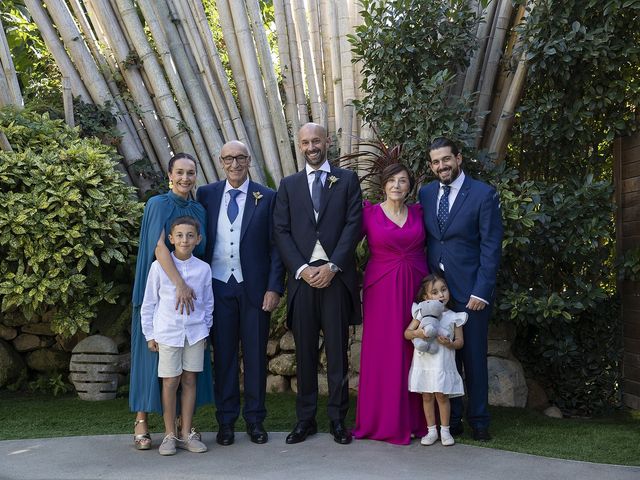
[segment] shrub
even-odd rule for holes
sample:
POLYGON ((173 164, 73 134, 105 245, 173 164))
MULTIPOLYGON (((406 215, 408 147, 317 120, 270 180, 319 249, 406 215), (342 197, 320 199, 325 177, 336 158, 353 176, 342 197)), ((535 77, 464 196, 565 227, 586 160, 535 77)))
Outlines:
POLYGON ((114 166, 115 150, 94 139, 80 139, 76 130, 68 128, 62 121, 50 120, 47 115, 5 110, 0 112, 0 126, 14 149, 12 153, 0 152, 0 204, 4 207, 0 213, 0 289, 1 309, 4 315, 14 317, 14 324, 30 323, 46 313, 52 316, 52 329, 68 336, 79 330, 87 332, 101 301, 114 303, 124 289, 110 279, 130 267, 125 263, 135 247, 142 206, 135 198, 134 190, 125 184, 114 166))

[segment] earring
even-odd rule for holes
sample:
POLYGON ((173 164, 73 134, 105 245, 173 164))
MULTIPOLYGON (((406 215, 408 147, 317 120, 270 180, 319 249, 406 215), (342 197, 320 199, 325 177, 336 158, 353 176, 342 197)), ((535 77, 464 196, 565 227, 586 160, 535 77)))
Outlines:
POLYGON ((171 191, 173 188, 173 182, 170 178, 168 186, 171 191))

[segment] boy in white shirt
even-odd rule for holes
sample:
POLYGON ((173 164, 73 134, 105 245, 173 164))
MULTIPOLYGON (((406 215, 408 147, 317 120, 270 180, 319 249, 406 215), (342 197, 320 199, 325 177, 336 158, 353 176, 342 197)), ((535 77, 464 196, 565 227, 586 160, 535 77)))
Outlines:
POLYGON ((174 262, 183 279, 192 287, 196 294, 193 310, 189 313, 177 311, 175 307, 176 290, 157 260, 151 265, 141 308, 141 325, 150 350, 159 353, 158 375, 162 380, 162 401, 165 436, 159 450, 160 455, 172 455, 176 453, 176 447, 199 453, 207 451, 206 445, 199 440, 196 432, 191 427, 195 406, 197 373, 203 370, 207 340, 212 325, 213 297, 210 266, 192 255, 192 251, 201 242, 200 225, 193 217, 185 216, 176 219, 171 226, 169 241, 175 248, 171 255, 174 262), (181 400, 182 438, 178 440, 174 431, 176 412, 176 395, 179 384, 182 386, 181 400))

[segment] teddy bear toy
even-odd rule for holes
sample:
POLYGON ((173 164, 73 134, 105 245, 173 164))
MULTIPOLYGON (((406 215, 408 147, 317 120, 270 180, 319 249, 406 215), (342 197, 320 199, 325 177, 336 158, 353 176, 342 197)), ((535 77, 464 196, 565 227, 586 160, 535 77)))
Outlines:
POLYGON ((417 338, 413 339, 414 348, 421 352, 432 353, 436 353, 439 348, 437 337, 442 336, 453 340, 454 325, 450 323, 447 325, 442 322, 442 314, 444 310, 444 306, 440 301, 434 300, 427 300, 416 304, 414 303, 412 309, 412 317, 420 321, 419 328, 423 329, 425 333, 429 338, 425 340, 421 338, 417 338))

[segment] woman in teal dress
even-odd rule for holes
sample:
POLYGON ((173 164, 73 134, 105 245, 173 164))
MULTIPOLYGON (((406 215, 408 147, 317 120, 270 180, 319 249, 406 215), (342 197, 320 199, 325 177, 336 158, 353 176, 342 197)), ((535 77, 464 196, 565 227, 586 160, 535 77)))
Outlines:
MULTIPOLYGON (((131 411, 136 412, 136 420, 134 426, 134 445, 139 450, 151 449, 151 441, 147 424, 147 413, 152 412, 162 413, 161 388, 157 373, 158 353, 149 351, 141 328, 140 309, 144 295, 148 273, 152 262, 157 258, 163 268, 176 287, 178 300, 184 305, 190 305, 188 300, 193 293, 189 286, 181 278, 170 256, 171 245, 168 241, 168 234, 173 220, 181 216, 191 216, 197 219, 201 225, 202 240, 193 253, 198 257, 203 258, 206 242, 206 216, 204 208, 197 202, 189 198, 191 190, 195 187, 197 171, 195 159, 188 154, 178 153, 169 162, 168 169, 170 192, 152 197, 146 204, 141 227, 132 303, 131 352, 131 361, 129 403, 131 411)), ((198 376, 196 406, 213 402, 213 391, 209 348, 205 352, 204 370, 198 376)))

